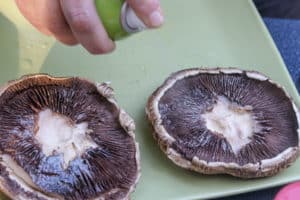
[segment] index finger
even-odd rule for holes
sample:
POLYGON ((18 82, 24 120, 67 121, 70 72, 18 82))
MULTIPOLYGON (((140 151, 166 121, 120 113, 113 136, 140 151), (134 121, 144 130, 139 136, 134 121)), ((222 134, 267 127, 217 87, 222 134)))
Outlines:
POLYGON ((109 37, 102 23, 99 18, 94 4, 94 0, 60 0, 61 5, 63 12, 70 27, 73 33, 76 38, 90 53, 95 54, 107 53, 113 50, 115 46, 113 42, 109 37))

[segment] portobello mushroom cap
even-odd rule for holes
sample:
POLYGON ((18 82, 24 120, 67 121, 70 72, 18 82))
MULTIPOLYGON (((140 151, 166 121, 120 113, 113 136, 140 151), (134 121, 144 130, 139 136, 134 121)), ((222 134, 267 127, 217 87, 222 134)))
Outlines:
POLYGON ((300 132, 299 125, 300 117, 298 108, 282 87, 261 73, 253 71, 246 71, 234 68, 194 68, 180 71, 172 74, 149 98, 146 108, 146 112, 154 130, 153 135, 163 152, 178 166, 205 174, 229 174, 237 177, 248 178, 264 177, 273 175, 292 164, 299 155, 299 138, 300 132))
POLYGON ((54 77, 44 74, 37 74, 22 77, 21 79, 12 81, 3 86, 0 91, 0 189, 8 196, 13 199, 25 200, 30 199, 46 200, 51 199, 70 199, 74 200, 81 199, 129 199, 129 195, 134 189, 140 175, 139 149, 134 136, 135 125, 130 116, 118 106, 113 96, 113 89, 105 83, 100 84, 76 77, 54 77))

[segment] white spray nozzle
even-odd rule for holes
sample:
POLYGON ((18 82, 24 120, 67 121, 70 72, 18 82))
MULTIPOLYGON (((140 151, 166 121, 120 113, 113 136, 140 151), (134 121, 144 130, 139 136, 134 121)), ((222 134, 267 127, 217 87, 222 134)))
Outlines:
POLYGON ((121 23, 123 27, 126 32, 131 33, 139 32, 146 29, 147 28, 145 24, 142 21, 136 14, 133 9, 129 6, 127 2, 125 2, 122 7, 121 14, 121 23))

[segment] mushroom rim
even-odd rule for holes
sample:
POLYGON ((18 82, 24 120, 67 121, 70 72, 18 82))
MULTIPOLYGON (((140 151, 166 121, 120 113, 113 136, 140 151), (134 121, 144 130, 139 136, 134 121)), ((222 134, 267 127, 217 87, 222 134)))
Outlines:
MULTIPOLYGON (((119 114, 118 118, 119 124, 123 127, 125 131, 133 140, 135 147, 135 163, 137 167, 137 171, 135 179, 133 183, 122 200, 130 200, 130 195, 135 189, 140 178, 141 174, 141 164, 139 144, 136 140, 135 135, 135 124, 133 118, 122 108, 118 104, 116 100, 114 95, 114 91, 109 82, 104 82, 100 83, 91 81, 85 78, 68 76, 70 77, 57 77, 44 73, 40 73, 38 74, 32 74, 24 75, 18 79, 12 80, 0 87, 0 98, 5 91, 15 84, 19 84, 24 81, 29 81, 29 79, 41 79, 45 78, 52 81, 66 81, 74 78, 78 78, 79 80, 88 82, 96 87, 99 94, 104 97, 116 108, 119 114)), ((21 182, 25 183, 27 191, 20 185, 20 181, 16 180, 15 178, 11 178, 11 175, 15 173, 9 166, 5 165, 0 161, 0 166, 4 166, 10 170, 4 169, 6 170, 2 174, 7 172, 7 177, 0 176, 0 190, 7 196, 12 199, 15 199, 16 197, 13 190, 7 182, 7 178, 12 181, 17 185, 17 187, 21 188, 20 193, 17 197, 17 199, 24 200, 28 198, 28 193, 35 193, 38 198, 50 200, 61 199, 58 197, 48 196, 43 192, 31 187, 21 178, 21 182), (8 171, 14 172, 12 174, 8 171)), ((102 196, 109 194, 113 192, 113 190, 117 190, 120 188, 112 188, 111 190, 107 191, 94 199, 106 199, 102 196)))
POLYGON ((147 116, 151 123, 154 130, 153 135, 158 142, 161 149, 167 156, 170 159, 177 165, 187 169, 193 170, 201 173, 212 174, 229 174, 243 178, 249 178, 269 176, 274 174, 281 169, 275 164, 284 164, 281 168, 285 168, 290 164, 295 161, 300 154, 300 111, 290 95, 287 92, 284 87, 275 82, 265 75, 257 71, 249 70, 244 70, 232 67, 225 68, 217 67, 213 68, 205 67, 200 67, 196 68, 184 69, 171 74, 152 94, 149 98, 145 110, 147 116), (260 162, 254 163, 248 163, 244 165, 240 165, 236 163, 212 162, 208 162, 204 160, 200 160, 197 156, 193 157, 192 161, 185 159, 174 149, 170 147, 176 140, 166 130, 162 124, 161 116, 158 107, 159 101, 164 94, 179 80, 181 80, 187 77, 194 76, 201 74, 223 74, 245 74, 249 79, 253 79, 261 81, 268 81, 268 82, 284 92, 285 96, 289 99, 292 104, 293 109, 296 115, 298 126, 297 132, 298 134, 298 146, 288 148, 273 158, 261 160, 260 162), (251 173, 259 173, 256 175, 250 176, 245 173, 237 174, 234 170, 244 170, 251 173), (280 159, 284 157, 286 159, 280 159))

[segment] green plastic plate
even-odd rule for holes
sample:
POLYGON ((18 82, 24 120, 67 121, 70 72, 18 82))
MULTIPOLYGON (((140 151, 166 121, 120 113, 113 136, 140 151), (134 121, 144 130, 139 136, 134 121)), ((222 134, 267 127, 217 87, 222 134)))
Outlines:
POLYGON ((118 102, 135 119, 137 127, 136 134, 141 149, 142 169, 142 176, 132 197, 135 200, 204 199, 218 197, 266 188, 300 179, 300 160, 287 170, 274 177, 254 180, 243 180, 223 175, 211 176, 202 175, 181 169, 168 160, 159 149, 152 137, 150 128, 145 116, 144 109, 148 97, 155 88, 159 86, 170 73, 184 68, 206 66, 228 66, 260 71, 284 86, 299 105, 300 100, 290 78, 283 62, 272 40, 250 0, 229 0, 225 1, 215 0, 167 0, 161 1, 165 14, 165 24, 163 28, 137 34, 125 40, 117 42, 117 50, 110 55, 98 56, 89 55, 82 47, 68 47, 57 43, 52 39, 40 34, 31 27, 19 13, 12 0, 0 0, 0 59, 1 65, 0 82, 4 83, 23 74, 41 72, 59 76, 82 76, 99 82, 110 81, 115 91, 118 102))

